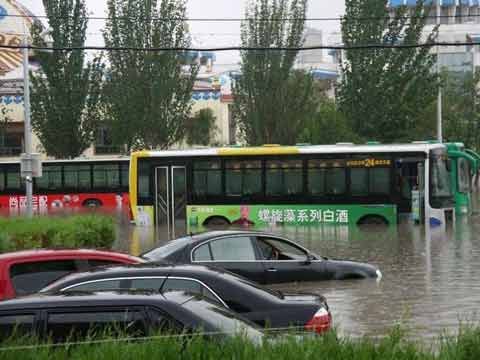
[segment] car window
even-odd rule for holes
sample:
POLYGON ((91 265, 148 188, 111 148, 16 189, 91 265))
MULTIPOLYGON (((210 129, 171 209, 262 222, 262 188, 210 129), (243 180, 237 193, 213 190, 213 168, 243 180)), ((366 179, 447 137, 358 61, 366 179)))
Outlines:
POLYGON ((194 251, 193 258, 194 261, 208 261, 212 260, 211 254, 210 251, 209 245, 208 243, 199 247, 194 251))
POLYGON ((148 290, 158 292, 164 283, 165 279, 166 278, 161 278, 139 279, 131 279, 131 282, 129 287, 132 289, 141 290, 148 290))
POLYGON ((258 244, 263 256, 267 260, 305 260, 307 253, 303 250, 287 242, 274 238, 262 237, 258 237, 258 244))
POLYGON ((183 332, 184 327, 182 323, 166 314, 162 311, 156 308, 152 307, 148 307, 148 313, 153 326, 152 330, 156 333, 161 333, 178 334, 183 332))
POLYGON ((217 240, 212 241, 209 243, 212 255, 214 261, 249 261, 256 260, 254 248, 250 237, 233 237, 231 238, 224 238, 217 240))
POLYGON ((115 279, 115 280, 96 281, 94 282, 86 283, 75 286, 68 288, 67 292, 68 291, 82 291, 89 292, 100 291, 117 290, 122 289, 120 280, 115 279))
POLYGON ((178 250, 182 248, 192 241, 192 237, 188 236, 171 241, 162 246, 156 248, 146 253, 141 256, 142 257, 149 260, 156 261, 162 260, 176 252, 178 250))
POLYGON ((28 335, 32 333, 33 329, 34 318, 34 314, 11 314, 7 315, 0 315, 0 339, 3 340, 7 339, 10 337, 21 335, 28 335))
POLYGON ((17 295, 23 295, 33 293, 38 291, 50 283, 69 273, 77 270, 74 260, 60 260, 56 261, 49 261, 33 262, 14 264, 10 269, 10 278, 11 276, 13 286, 17 295))
POLYGON ((144 336, 147 334, 143 315, 140 311, 127 309, 117 309, 115 310, 103 311, 61 312, 49 313, 47 317, 47 333, 54 342, 83 339, 88 336, 101 335, 113 335, 117 334, 133 336, 144 336))
POLYGON ((175 291, 184 291, 191 294, 200 295, 216 303, 220 303, 217 297, 207 288, 200 283, 196 281, 187 279, 178 279, 168 278, 162 288, 162 292, 175 291))

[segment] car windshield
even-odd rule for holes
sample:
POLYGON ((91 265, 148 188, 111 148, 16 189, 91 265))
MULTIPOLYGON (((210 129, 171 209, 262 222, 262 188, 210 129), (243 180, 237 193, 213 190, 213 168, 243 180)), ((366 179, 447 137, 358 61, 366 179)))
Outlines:
POLYGON ((200 300, 197 298, 193 298, 182 305, 203 319, 207 323, 213 326, 214 328, 228 336, 243 336, 255 343, 261 343, 264 334, 258 329, 258 326, 238 316, 233 312, 214 304, 204 300, 200 300))
POLYGON ((189 243, 193 239, 189 236, 181 238, 179 238, 171 241, 162 246, 156 248, 152 250, 141 255, 141 257, 145 259, 154 261, 161 260, 169 256, 189 243))

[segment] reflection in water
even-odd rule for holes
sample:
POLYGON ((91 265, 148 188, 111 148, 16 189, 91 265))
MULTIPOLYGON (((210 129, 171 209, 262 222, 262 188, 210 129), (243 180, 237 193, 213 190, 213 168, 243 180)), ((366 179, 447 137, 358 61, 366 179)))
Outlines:
MULTIPOLYGON (((329 257, 362 261, 378 265, 384 275, 379 283, 373 280, 329 281, 309 283, 276 284, 275 288, 288 291, 316 292, 325 295, 333 312, 334 322, 341 334, 378 336, 384 335, 396 324, 400 323, 408 329, 413 336, 420 336, 426 339, 439 336, 445 329, 452 334, 457 330, 461 319, 476 322, 480 293, 480 239, 476 235, 480 230, 480 215, 469 218, 458 219, 455 228, 445 233, 437 228, 429 229, 409 224, 388 230, 372 228, 365 230, 350 227, 284 227, 274 227, 268 230, 294 239, 317 254, 329 257)), ((117 248, 136 255, 166 241, 155 241, 156 236, 151 228, 134 227, 123 221, 120 227, 117 248)))

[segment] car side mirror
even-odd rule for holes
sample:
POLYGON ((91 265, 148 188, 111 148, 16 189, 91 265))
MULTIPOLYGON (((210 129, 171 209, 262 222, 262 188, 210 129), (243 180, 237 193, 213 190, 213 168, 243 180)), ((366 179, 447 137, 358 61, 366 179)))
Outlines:
POLYGON ((306 257, 306 260, 304 261, 304 265, 310 265, 314 259, 314 258, 309 252, 306 257))

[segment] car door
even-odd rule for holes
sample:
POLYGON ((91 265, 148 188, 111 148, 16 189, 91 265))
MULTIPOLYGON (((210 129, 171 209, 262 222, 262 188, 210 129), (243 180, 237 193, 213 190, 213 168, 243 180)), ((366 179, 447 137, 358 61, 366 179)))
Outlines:
POLYGON ((265 269, 266 275, 266 283, 277 283, 301 281, 309 281, 320 280, 323 266, 321 261, 313 261, 308 258, 308 252, 304 249, 290 242, 280 238, 267 236, 255 236, 256 244, 262 257, 262 263, 265 269))
POLYGON ((222 268, 257 282, 265 282, 265 272, 253 242, 253 237, 246 235, 238 235, 236 236, 227 236, 207 241, 193 248, 191 254, 192 263, 208 265, 222 268))

